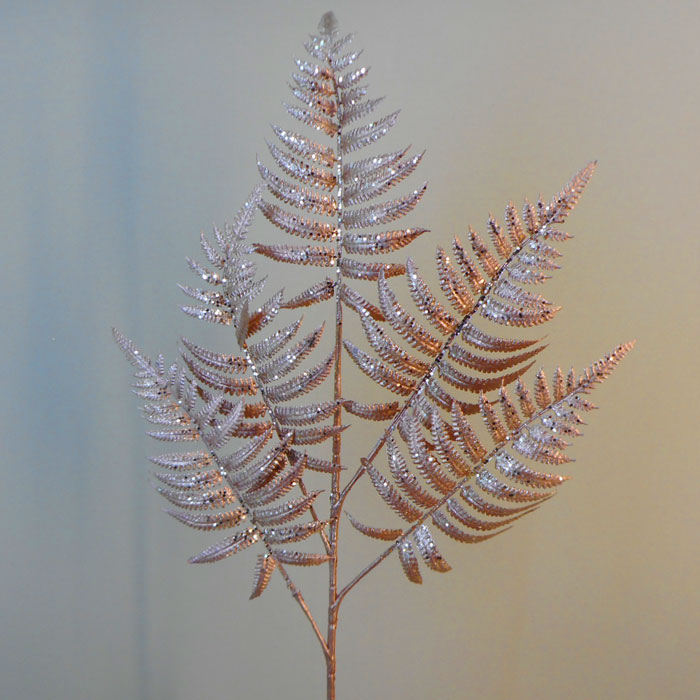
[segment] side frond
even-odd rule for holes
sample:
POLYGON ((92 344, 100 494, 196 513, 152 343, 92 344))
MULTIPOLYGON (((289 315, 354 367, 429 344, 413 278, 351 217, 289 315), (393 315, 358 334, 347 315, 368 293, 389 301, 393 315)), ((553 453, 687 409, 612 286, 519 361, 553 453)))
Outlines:
MULTIPOLYGON (((549 395, 547 403, 534 408, 528 399, 518 407, 503 385, 494 403, 480 394, 480 414, 490 438, 491 447, 486 447, 455 401, 452 408, 452 425, 443 419, 438 409, 433 408, 430 428, 423 427, 416 411, 405 412, 399 423, 399 432, 406 445, 410 460, 405 457, 392 437, 385 438, 390 477, 386 477, 367 459, 363 464, 381 498, 409 524, 385 555, 395 548, 405 574, 413 582, 420 582, 420 573, 415 549, 429 568, 441 572, 450 569, 439 552, 428 526, 429 522, 448 537, 464 543, 481 542, 509 529, 515 521, 533 511, 552 496, 569 477, 528 465, 527 461, 549 465, 569 462, 564 452, 570 439, 580 435, 583 422, 579 412, 594 408, 584 397, 607 377, 634 345, 625 343, 578 375, 570 371, 567 376, 559 369, 554 373, 551 387, 541 372, 535 380, 535 390, 540 396, 549 395)), ((518 395, 525 395, 525 386, 519 381, 518 395)), ((367 533, 382 532, 385 528, 371 528, 367 533)))

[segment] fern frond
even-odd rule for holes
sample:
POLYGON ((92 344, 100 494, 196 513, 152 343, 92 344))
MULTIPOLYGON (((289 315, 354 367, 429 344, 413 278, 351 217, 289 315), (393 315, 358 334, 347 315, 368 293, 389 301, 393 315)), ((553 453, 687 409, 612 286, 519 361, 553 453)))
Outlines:
POLYGON ((391 193, 416 172, 424 155, 406 148, 357 158, 354 154, 377 143, 395 126, 399 111, 371 117, 385 98, 370 98, 359 50, 347 49, 353 35, 339 36, 333 13, 326 13, 305 47, 310 57, 296 60, 286 112, 314 136, 274 125, 279 144, 267 143, 274 170, 258 160, 260 182, 231 224, 199 237, 204 261, 187 260, 198 281, 179 287, 190 300, 182 309, 190 317, 228 328, 226 350, 211 349, 182 337, 179 361, 168 366, 161 354, 153 361, 115 329, 114 340, 136 370, 132 390, 145 402, 142 411, 156 441, 200 443, 199 447, 153 456, 155 489, 176 508, 165 511, 177 521, 200 531, 229 530, 231 534, 190 559, 192 563, 214 563, 259 543, 263 550, 256 560, 251 598, 261 596, 276 569, 311 624, 327 659, 329 697, 334 697, 335 633, 339 606, 350 588, 395 550, 408 581, 421 584, 423 565, 442 574, 451 568, 437 547, 439 533, 461 543, 477 543, 499 535, 548 500, 568 477, 554 471, 569 460, 565 449, 581 433, 582 413, 595 407, 584 397, 613 370, 633 345, 622 345, 579 375, 557 368, 549 378, 541 369, 529 389, 522 378, 545 346, 527 330, 551 320, 561 308, 531 289, 560 267, 559 245, 570 237, 561 227, 579 199, 596 166, 588 163, 552 200, 506 206, 502 224, 489 213, 484 234, 472 229, 435 250, 436 287, 410 256, 405 263, 377 257, 402 250, 428 230, 408 224, 392 230, 389 224, 411 213, 426 192, 426 184, 391 193), (399 527, 370 526, 348 516, 354 528, 369 538, 390 543, 385 551, 341 590, 338 585, 338 532, 346 496, 364 473, 379 496, 402 522, 399 527), (329 563, 328 637, 324 636, 285 566, 316 566, 329 563), (386 425, 343 489, 344 414, 386 425), (313 280, 313 270, 304 272, 302 289, 266 293, 253 254, 273 262, 331 269, 313 280), (344 394, 342 378, 344 350, 365 375, 402 399, 369 404, 344 394), (333 349, 319 352, 325 325, 303 331, 299 310, 334 299, 333 349), (301 240, 297 244, 248 242, 247 233, 257 208, 274 227, 301 240), (303 480, 308 469, 330 482, 327 516, 317 516, 319 490, 308 491, 303 480), (358 324, 343 324, 345 308, 358 313, 368 349, 352 336, 358 324), (286 546, 319 536, 324 552, 300 551, 286 546), (353 280, 376 282, 377 299, 352 289, 353 280), (322 386, 333 375, 332 394, 296 401, 322 386), (405 276, 409 295, 396 294, 389 279, 405 276), (387 462, 380 468, 374 463, 384 449, 387 462))
MULTIPOLYGON (((454 442, 450 440, 450 431, 435 408, 432 413, 431 436, 441 460, 452 468, 458 479, 450 479, 441 468, 439 460, 432 455, 415 413, 406 412, 400 420, 400 432, 410 451, 415 473, 408 465, 390 436, 385 440, 390 470, 394 482, 412 501, 410 519, 402 512, 409 505, 404 500, 403 509, 396 507, 398 495, 389 481, 366 459, 363 464, 380 496, 397 513, 413 524, 404 532, 399 544, 395 544, 404 571, 411 582, 417 580, 415 565, 405 544, 411 536, 428 567, 440 571, 448 569, 425 525, 427 518, 441 531, 456 540, 469 543, 479 542, 505 531, 516 520, 532 511, 548 498, 568 477, 536 470, 523 463, 512 454, 511 449, 532 460, 557 464, 569 459, 561 452, 568 444, 561 436, 561 426, 574 428, 566 433, 570 438, 580 434, 576 426, 581 419, 576 412, 581 405, 581 398, 607 377, 632 347, 632 342, 617 347, 612 353, 592 365, 579 378, 570 378, 565 385, 563 373, 559 370, 554 375, 555 393, 539 410, 530 412, 530 404, 520 415, 503 387, 494 405, 480 394, 480 412, 493 443, 490 452, 483 446, 456 402, 452 406, 454 442), (475 517, 470 510, 498 519, 491 522, 475 517), (434 489, 438 495, 429 494, 421 485, 421 481, 434 489), (492 499, 514 505, 498 506, 492 499), (468 509, 455 499, 460 495, 468 509), (462 457, 455 449, 455 444, 464 453, 462 457)), ((535 380, 541 396, 544 392, 544 373, 535 380)))

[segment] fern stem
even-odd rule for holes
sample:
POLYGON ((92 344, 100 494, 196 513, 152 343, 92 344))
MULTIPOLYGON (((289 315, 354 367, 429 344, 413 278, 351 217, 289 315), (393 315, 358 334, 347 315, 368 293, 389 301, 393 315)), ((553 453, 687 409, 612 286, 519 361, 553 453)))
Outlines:
MULTIPOLYGON (((337 597, 338 583, 338 539, 341 509, 339 500, 340 492, 340 471, 342 448, 341 433, 337 432, 333 437, 332 448, 332 463, 334 467, 332 475, 329 531, 331 546, 331 557, 329 561, 329 590, 327 643, 328 647, 327 664, 327 700, 335 700, 336 668, 336 646, 338 615, 337 597)), ((334 399, 336 406, 334 417, 334 426, 338 428, 342 425, 342 362, 343 312, 341 299, 342 279, 341 265, 343 238, 342 234, 343 186, 340 113, 342 109, 338 85, 332 67, 332 54, 328 53, 328 66, 333 76, 334 95, 336 102, 337 135, 336 140, 337 155, 336 170, 337 196, 336 269, 335 296, 336 307, 335 318, 334 375, 334 399)))

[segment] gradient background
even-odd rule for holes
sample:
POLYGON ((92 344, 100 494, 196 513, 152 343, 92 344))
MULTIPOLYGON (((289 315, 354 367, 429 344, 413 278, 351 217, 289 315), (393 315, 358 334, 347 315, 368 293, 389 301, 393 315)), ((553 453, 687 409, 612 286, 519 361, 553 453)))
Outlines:
MULTIPOLYGON (((413 183, 428 179, 430 190, 409 222, 433 230, 409 250, 428 270, 434 246, 473 225, 482 231, 489 211, 501 213, 506 201, 552 194, 587 160, 598 158, 599 170, 568 226, 576 237, 565 246, 564 270, 544 293, 565 308, 546 330, 551 344, 541 358, 545 367, 588 364, 623 340, 639 338, 634 352, 594 398, 603 410, 591 415, 586 438, 574 447, 573 479, 555 499, 506 535, 476 548, 439 541, 455 571, 445 577, 427 573, 422 588, 406 583, 395 560, 383 565, 349 597, 340 615, 338 698, 565 698, 693 698, 698 696, 698 489, 697 466, 698 228, 700 117, 700 5, 692 2, 337 2, 341 31, 357 31, 357 46, 365 47, 373 96, 387 94, 384 113, 402 107, 400 122, 380 148, 411 144, 428 152, 413 183)), ((180 333, 201 339, 207 332, 181 315, 175 281, 191 282, 183 258, 197 252, 198 231, 231 218, 256 180, 255 154, 265 154, 270 123, 291 124, 282 107, 294 57, 328 5, 317 2, 5 2, 0 7, 2 299, 3 303, 0 528, 0 695, 9 700, 93 700, 278 697, 300 700, 325 696, 324 667, 312 632, 277 577, 261 600, 248 603, 254 550, 212 567, 189 567, 185 560, 212 539, 171 522, 148 484, 146 456, 159 450, 146 437, 128 386, 129 370, 111 342, 109 327, 117 324, 147 352, 173 354, 180 333)), ((344 580, 379 550, 345 528, 344 580)), ((382 505, 360 488, 347 505, 353 513, 388 524, 382 505)), ((314 608, 323 613, 325 573, 295 572, 314 608)), ((317 271, 277 267, 291 293, 317 271)), ((259 219, 254 238, 273 235, 259 219)), ((346 459, 355 465, 362 442, 346 459)))

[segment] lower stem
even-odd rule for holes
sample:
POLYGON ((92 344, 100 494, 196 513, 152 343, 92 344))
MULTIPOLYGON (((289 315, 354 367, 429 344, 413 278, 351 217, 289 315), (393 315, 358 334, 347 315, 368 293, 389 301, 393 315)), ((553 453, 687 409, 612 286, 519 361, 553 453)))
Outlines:
POLYGON ((335 700, 336 670, 336 635, 338 616, 338 608, 329 606, 328 627, 327 639, 326 640, 328 651, 326 658, 327 674, 327 700, 335 700))

